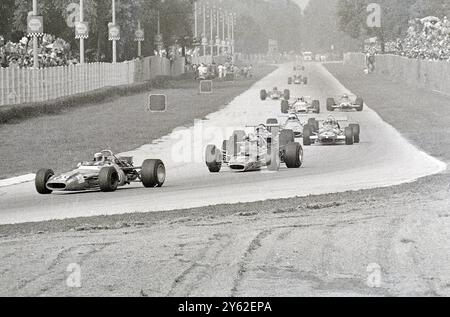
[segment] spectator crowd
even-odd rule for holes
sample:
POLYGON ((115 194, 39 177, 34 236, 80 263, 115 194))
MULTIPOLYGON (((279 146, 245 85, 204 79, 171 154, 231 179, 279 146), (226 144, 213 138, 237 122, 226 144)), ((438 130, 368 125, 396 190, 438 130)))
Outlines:
POLYGON ((210 79, 214 79, 225 80, 231 73, 234 79, 241 78, 249 78, 253 76, 253 65, 247 65, 240 67, 230 62, 227 62, 223 64, 217 64, 214 62, 207 65, 203 63, 196 65, 197 64, 192 65, 193 70, 195 75, 195 79, 201 79, 199 80, 210 79))
POLYGON ((387 53, 400 55, 410 58, 414 58, 430 60, 443 60, 450 61, 450 21, 446 16, 442 19, 430 16, 422 19, 416 19, 410 20, 406 36, 404 39, 399 39, 395 41, 387 43, 385 50, 387 53))
MULTIPOLYGON (((45 35, 39 39, 38 56, 39 68, 42 68, 58 66, 64 66, 78 63, 78 59, 72 56, 69 43, 60 38, 56 38, 50 35, 45 35)), ((17 44, 10 41, 6 42, 2 36, 0 36, 0 67, 16 67, 20 68, 33 67, 33 47, 32 40, 24 36, 17 44)))

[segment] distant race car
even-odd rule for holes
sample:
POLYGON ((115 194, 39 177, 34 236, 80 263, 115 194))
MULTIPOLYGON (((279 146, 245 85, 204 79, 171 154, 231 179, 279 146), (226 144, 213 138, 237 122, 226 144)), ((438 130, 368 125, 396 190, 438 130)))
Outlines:
MULTIPOLYGON (((280 124, 281 128, 285 130, 292 130, 295 138, 302 138, 303 136, 303 130, 304 126, 308 124, 312 126, 316 123, 314 118, 309 118, 309 119, 305 116, 300 116, 296 113, 294 112, 290 112, 286 117, 285 121, 280 124)), ((270 125, 278 124, 278 120, 275 118, 271 118, 267 120, 267 124, 270 125)))
POLYGON ((114 192, 119 186, 123 186, 134 182, 141 182, 146 188, 159 187, 163 186, 166 176, 166 172, 165 167, 162 161, 158 159, 149 159, 144 161, 141 167, 137 167, 133 166, 133 157, 116 157, 111 150, 105 150, 94 155, 94 159, 90 161, 79 163, 77 168, 69 172, 60 174, 56 174, 50 169, 41 169, 37 172, 35 180, 35 188, 39 194, 50 194, 54 191, 62 192, 67 191, 80 191, 98 189, 104 192, 114 192))
POLYGON ((310 119, 308 125, 305 125, 303 131, 303 145, 308 146, 314 144, 319 144, 330 145, 341 144, 352 145, 360 142, 360 125, 355 123, 350 124, 347 118, 337 120, 333 116, 329 116, 327 119, 323 120, 310 119))
POLYGON ((289 100, 290 96, 290 90, 288 89, 283 90, 285 91, 278 90, 277 86, 276 88, 275 86, 272 90, 268 91, 264 89, 260 91, 260 99, 264 101, 265 100, 268 98, 270 98, 273 100, 281 100, 279 99, 289 100))
POLYGON ((299 168, 303 163, 303 149, 300 143, 295 142, 294 134, 292 130, 279 130, 279 125, 267 125, 261 124, 249 133, 243 131, 235 131, 229 140, 223 141, 222 150, 214 145, 208 145, 206 149, 206 165, 211 173, 219 173, 223 165, 227 165, 231 170, 243 172, 260 170, 266 166, 270 166, 272 162, 272 155, 278 155, 280 162, 285 164, 289 168, 299 168), (272 150, 275 143, 274 141, 278 141, 278 153, 273 153, 272 150))
POLYGON ((286 100, 282 100, 281 105, 281 112, 285 114, 286 114, 290 112, 294 112, 300 114, 314 113, 319 114, 320 112, 320 101, 318 100, 314 100, 309 96, 306 96, 295 99, 292 103, 290 103, 286 100))
POLYGON ((307 85, 308 81, 308 79, 307 77, 300 74, 297 74, 292 77, 289 77, 288 80, 288 85, 294 84, 301 85, 299 84, 307 85))
POLYGON ((340 110, 351 110, 355 109, 357 112, 363 111, 364 105, 364 101, 362 97, 350 96, 348 94, 345 94, 341 95, 336 98, 328 98, 327 101, 327 111, 333 111, 337 109, 340 110))

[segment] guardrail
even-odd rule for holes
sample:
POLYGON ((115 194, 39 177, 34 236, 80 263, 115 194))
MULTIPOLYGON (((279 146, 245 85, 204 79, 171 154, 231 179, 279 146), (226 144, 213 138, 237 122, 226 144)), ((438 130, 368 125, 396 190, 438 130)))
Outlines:
MULTIPOLYGON (((381 74, 385 76, 389 79, 398 82, 402 82, 417 88, 421 88, 446 94, 450 94, 450 62, 446 61, 433 61, 418 59, 412 59, 396 55, 385 54, 387 55, 376 55, 375 60, 375 73, 381 74)), ((356 66, 363 68, 366 67, 364 54, 360 53, 346 53, 344 56, 344 64, 356 66)))
POLYGON ((115 64, 105 63, 91 63, 87 64, 55 67, 40 69, 8 67, 10 68, 0 68, 0 106, 45 101, 87 92, 98 89, 110 86, 119 86, 142 82, 152 79, 159 75, 174 76, 178 76, 184 73, 184 59, 179 59, 172 62, 166 58, 153 56, 115 64))

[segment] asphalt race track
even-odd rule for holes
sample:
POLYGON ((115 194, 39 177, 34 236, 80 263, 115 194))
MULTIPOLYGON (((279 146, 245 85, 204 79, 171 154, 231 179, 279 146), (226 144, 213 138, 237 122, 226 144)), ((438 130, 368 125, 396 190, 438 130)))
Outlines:
POLYGON ((361 124, 361 143, 350 146, 320 146, 304 147, 305 153, 304 166, 297 170, 288 170, 283 167, 277 172, 234 173, 224 168, 220 174, 210 174, 203 161, 204 147, 210 143, 220 146, 223 139, 228 138, 234 129, 265 122, 267 118, 280 116, 280 102, 269 100, 263 102, 259 98, 259 89, 270 89, 274 87, 291 89, 291 98, 307 94, 321 101, 322 116, 326 116, 325 105, 326 98, 348 91, 319 64, 312 63, 307 66, 309 82, 307 86, 287 86, 287 78, 292 75, 292 64, 284 65, 239 96, 224 109, 211 115, 205 120, 193 123, 193 127, 176 129, 172 134, 127 154, 133 154, 138 165, 144 158, 160 158, 166 163, 167 179, 163 188, 147 189, 138 184, 123 188, 114 193, 91 192, 60 194, 41 196, 36 193, 32 182, 0 188, 0 224, 15 223, 100 215, 180 209, 218 204, 244 202, 347 191, 393 185, 413 181, 421 177, 441 172, 446 168, 445 164, 425 154, 406 141, 394 128, 382 121, 378 115, 367 107, 361 112, 335 113, 336 117, 347 116, 361 124))

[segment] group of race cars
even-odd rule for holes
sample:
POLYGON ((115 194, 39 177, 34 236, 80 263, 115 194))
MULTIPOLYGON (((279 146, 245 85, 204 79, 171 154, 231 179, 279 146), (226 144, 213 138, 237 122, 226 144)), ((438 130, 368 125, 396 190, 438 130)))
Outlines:
MULTIPOLYGON (((283 163, 288 168, 300 168, 303 164, 303 148, 298 139, 302 140, 303 146, 310 146, 315 144, 332 145, 342 144, 351 145, 360 142, 360 124, 352 122, 345 116, 337 118, 330 114, 326 116, 318 117, 321 112, 320 101, 309 96, 302 96, 291 99, 291 93, 289 89, 280 90, 275 86, 272 90, 260 90, 260 99, 264 102, 267 98, 280 101, 281 113, 278 118, 268 118, 265 123, 252 127, 247 127, 248 131, 240 130, 234 131, 228 140, 224 140, 221 147, 214 145, 207 145, 205 156, 207 167, 211 173, 218 173, 224 165, 235 171, 250 171, 259 170, 265 166, 275 170, 283 163)), ((360 97, 343 94, 334 98, 328 98, 326 102, 326 110, 331 113, 336 110, 361 112, 364 107, 364 100, 360 97)), ((307 84, 307 77, 300 73, 305 70, 304 66, 296 66, 293 70, 297 73, 288 79, 288 84, 307 84)))
MULTIPOLYGON (((228 139, 224 140, 221 147, 212 144, 207 146, 205 152, 206 166, 211 173, 219 173, 224 166, 228 166, 230 170, 243 172, 260 170, 264 167, 273 170, 278 170, 282 163, 289 169, 297 169, 303 165, 303 146, 309 146, 315 144, 322 144, 326 145, 341 144, 352 145, 360 142, 360 127, 358 123, 352 122, 346 117, 336 118, 330 114, 324 117, 317 117, 321 112, 320 101, 309 96, 302 96, 291 99, 290 89, 280 90, 275 86, 272 90, 260 90, 260 98, 263 102, 267 98, 280 101, 281 113, 278 118, 268 118, 265 123, 254 126, 248 126, 243 130, 235 130, 228 139)), ((134 166, 133 157, 116 156, 110 149, 95 154, 92 160, 79 163, 76 169, 66 173, 56 174, 50 169, 42 169, 37 172, 35 179, 35 188, 39 194, 50 194, 54 192, 98 190, 105 192, 115 191, 120 187, 139 181, 145 188, 162 187, 166 178, 166 171, 164 163, 158 159, 146 159, 141 166, 134 166)), ((328 98, 326 102, 326 111, 331 112, 336 110, 347 111, 354 110, 358 112, 363 111, 364 103, 363 98, 344 94, 335 98, 328 98)), ((307 84, 307 77, 303 74, 304 66, 294 66, 295 75, 288 78, 288 84, 307 84)))

